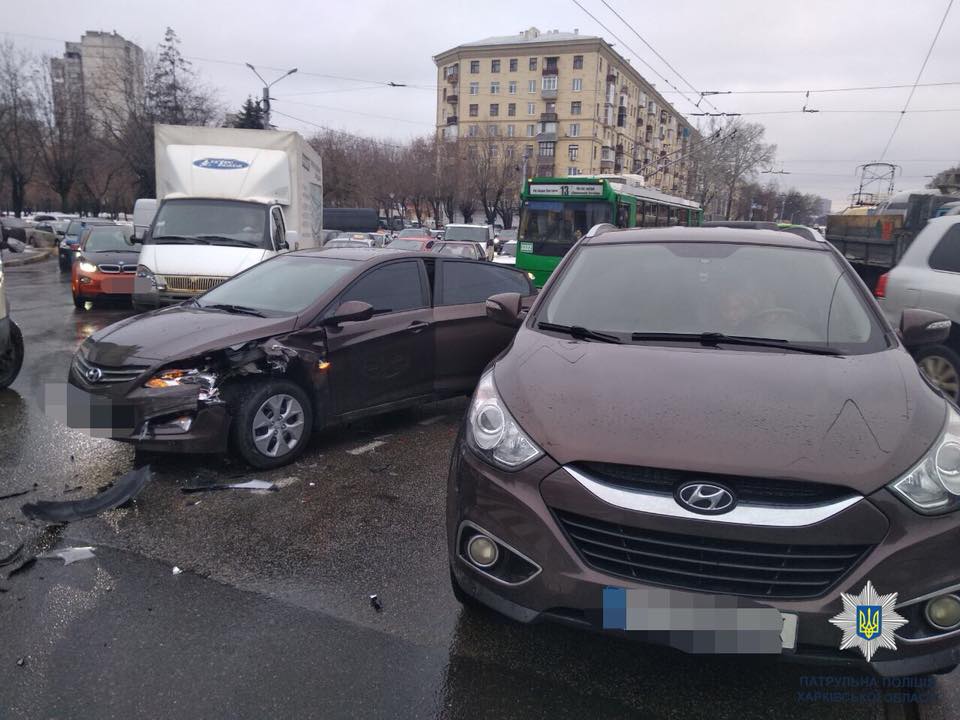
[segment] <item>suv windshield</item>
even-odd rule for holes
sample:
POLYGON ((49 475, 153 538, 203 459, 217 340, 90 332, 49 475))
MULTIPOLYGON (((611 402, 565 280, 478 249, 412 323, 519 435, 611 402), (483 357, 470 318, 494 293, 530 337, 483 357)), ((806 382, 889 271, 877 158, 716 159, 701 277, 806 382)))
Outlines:
POLYGON ((626 341, 634 334, 702 335, 706 333, 781 340, 805 345, 831 347, 847 354, 871 352, 886 348, 882 328, 837 260, 829 252, 781 247, 710 243, 640 243, 583 246, 553 289, 537 319, 543 322, 617 334, 626 341))
POLYGON ((226 306, 250 308, 266 315, 292 315, 300 312, 318 299, 341 278, 356 267, 356 261, 337 259, 282 255, 257 265, 208 292, 196 300, 199 307, 226 306))
POLYGON ((206 199, 177 199, 163 202, 158 212, 148 242, 157 244, 184 243, 227 245, 273 249, 269 237, 268 224, 269 216, 267 206, 247 202, 206 199))
POLYGON ((489 234, 488 228, 481 226, 452 226, 448 225, 445 229, 444 236, 444 241, 472 241, 486 244, 489 234))
POLYGON ((589 231, 595 224, 610 223, 612 219, 612 204, 605 202, 526 201, 523 208, 518 236, 520 241, 533 244, 532 252, 539 255, 563 256, 573 244, 589 231))
POLYGON ((84 251, 91 252, 128 251, 139 252, 139 248, 134 245, 131 240, 132 229, 116 226, 118 227, 100 227, 91 229, 85 242, 84 251))

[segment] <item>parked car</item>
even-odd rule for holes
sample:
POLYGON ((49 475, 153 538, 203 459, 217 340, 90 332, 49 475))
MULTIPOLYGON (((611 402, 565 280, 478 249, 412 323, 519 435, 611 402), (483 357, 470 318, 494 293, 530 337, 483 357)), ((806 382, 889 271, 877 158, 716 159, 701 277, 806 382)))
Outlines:
POLYGON ((508 240, 502 244, 497 253, 493 261, 500 264, 515 265, 516 261, 517 244, 517 240, 508 240))
POLYGON ((480 244, 473 242, 450 242, 440 241, 433 246, 432 251, 437 254, 461 257, 468 259, 486 261, 486 252, 480 244))
POLYGON ((952 321, 949 335, 943 342, 924 345, 914 349, 914 355, 921 369, 945 394, 956 402, 960 402, 960 216, 947 215, 929 220, 910 245, 897 265, 879 278, 875 290, 880 305, 890 323, 897 325, 904 310, 911 308, 923 308, 942 313, 952 321))
POLYGON ((6 294, 2 258, 0 258, 0 391, 10 386, 17 377, 22 366, 24 355, 24 347, 22 334, 18 325, 11 319, 6 294))
POLYGON ((42 221, 35 224, 31 227, 26 227, 25 234, 27 239, 26 243, 34 247, 40 247, 51 248, 56 246, 60 236, 57 234, 52 221, 42 221))
POLYGON ((72 270, 71 285, 74 307, 82 310, 88 301, 92 302, 107 297, 132 297, 135 276, 140 248, 132 239, 133 227, 129 225, 93 226, 84 230, 72 270))
POLYGON ((59 268, 61 272, 70 272, 72 267, 83 230, 90 227, 115 224, 112 220, 89 217, 85 218, 72 220, 68 226, 63 239, 59 244, 58 253, 59 268))
POLYGON ((389 249, 394 250, 400 250, 420 252, 431 250, 438 241, 426 236, 414 236, 398 237, 390 242, 389 249))
POLYGON ((4 216, 0 218, 0 242, 9 238, 16 239, 23 243, 27 243, 27 237, 26 232, 28 228, 28 224, 20 218, 4 216))
POLYGON ((953 549, 960 529, 960 412, 927 382, 904 347, 938 342, 946 332, 946 318, 934 312, 906 310, 896 333, 849 265, 831 245, 778 231, 674 227, 589 233, 562 261, 524 318, 517 295, 492 296, 486 305, 492 318, 519 329, 510 346, 482 375, 454 449, 447 491, 447 538, 453 591, 466 604, 482 604, 520 621, 556 620, 584 628, 609 630, 693 652, 744 652, 737 644, 749 642, 756 651, 863 661, 840 648, 843 633, 828 621, 845 607, 841 592, 859 596, 869 583, 881 594, 898 593, 896 611, 909 622, 895 630, 896 653, 880 649, 870 663, 883 676, 948 671, 960 658, 960 605, 953 549), (725 635, 716 624, 723 614, 725 627, 754 629, 725 635))
POLYGON ((231 445, 253 467, 268 468, 291 462, 303 451, 312 429, 442 397, 471 392, 484 366, 508 345, 514 330, 492 322, 485 314, 487 297, 509 291, 528 298, 535 290, 524 273, 486 263, 377 249, 314 250, 285 253, 251 268, 192 301, 121 321, 97 332, 80 346, 69 373, 70 418, 83 418, 89 427, 106 427, 110 437, 148 449, 182 452, 219 452, 231 445))

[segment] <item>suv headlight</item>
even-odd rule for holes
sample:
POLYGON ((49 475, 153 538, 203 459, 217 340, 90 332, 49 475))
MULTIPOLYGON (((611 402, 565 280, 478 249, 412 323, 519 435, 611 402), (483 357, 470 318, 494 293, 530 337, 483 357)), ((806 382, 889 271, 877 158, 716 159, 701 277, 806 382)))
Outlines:
POLYGON ((506 470, 517 470, 542 456, 543 452, 526 434, 513 419, 498 395, 493 380, 493 370, 482 375, 477 387, 468 412, 467 437, 470 447, 491 463, 506 470))
POLYGON ((947 421, 943 434, 916 466, 900 478, 889 485, 890 489, 915 510, 921 513, 931 515, 946 513, 957 509, 960 505, 960 416, 953 408, 949 406, 947 421))

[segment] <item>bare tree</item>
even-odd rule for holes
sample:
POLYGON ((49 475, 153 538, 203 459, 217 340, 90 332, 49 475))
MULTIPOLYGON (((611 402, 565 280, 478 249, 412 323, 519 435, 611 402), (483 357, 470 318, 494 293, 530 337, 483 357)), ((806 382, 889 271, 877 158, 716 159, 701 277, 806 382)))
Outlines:
POLYGON ((735 194, 738 186, 742 181, 751 177, 764 165, 772 162, 776 154, 776 145, 762 143, 765 131, 761 124, 744 122, 738 119, 729 124, 727 129, 736 131, 725 143, 723 152, 724 170, 723 174, 726 187, 726 218, 730 219, 735 194))
POLYGON ((27 185, 33 178, 37 163, 39 140, 36 105, 32 76, 35 66, 31 58, 8 41, 0 42, 0 163, 9 183, 11 206, 17 217, 21 216, 24 208, 27 185))

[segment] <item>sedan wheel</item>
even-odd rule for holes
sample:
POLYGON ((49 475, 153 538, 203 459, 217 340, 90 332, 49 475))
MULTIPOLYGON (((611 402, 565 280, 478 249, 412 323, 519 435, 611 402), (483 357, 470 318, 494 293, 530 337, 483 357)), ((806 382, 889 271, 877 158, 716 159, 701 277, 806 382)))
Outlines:
POLYGON ((296 399, 286 394, 278 394, 268 398, 261 404, 254 417, 252 425, 253 440, 257 449, 267 457, 275 458, 288 454, 301 442, 304 430, 304 410, 296 399))
POLYGON ((24 356, 24 349, 22 335, 18 326, 11 321, 9 340, 6 346, 0 350, 0 390, 8 387, 16 378, 21 368, 24 356))
POLYGON ((919 354, 918 365, 925 375, 948 396, 955 400, 960 399, 960 359, 955 352, 945 346, 935 346, 925 349, 919 354))

